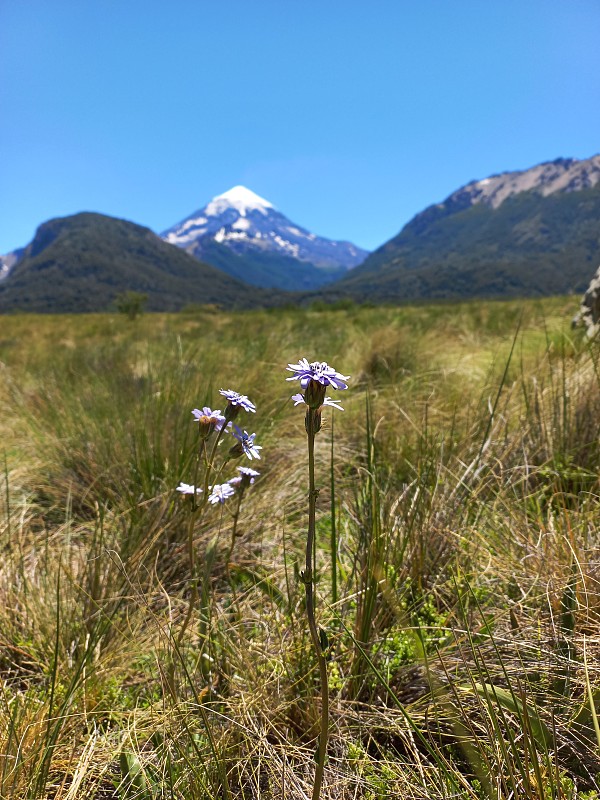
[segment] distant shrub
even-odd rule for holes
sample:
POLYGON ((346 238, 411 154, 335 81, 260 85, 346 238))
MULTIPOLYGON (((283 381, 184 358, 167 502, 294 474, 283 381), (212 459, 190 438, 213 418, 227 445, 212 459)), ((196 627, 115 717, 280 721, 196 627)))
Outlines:
POLYGON ((148 300, 148 296, 146 294, 133 291, 127 291, 118 295, 115 300, 115 306, 120 313, 127 315, 128 319, 133 321, 142 314, 148 300))
POLYGON ((332 310, 337 311, 357 309, 358 305, 354 299, 349 297, 343 297, 331 302, 321 299, 314 300, 310 305, 310 311, 325 311, 332 310))

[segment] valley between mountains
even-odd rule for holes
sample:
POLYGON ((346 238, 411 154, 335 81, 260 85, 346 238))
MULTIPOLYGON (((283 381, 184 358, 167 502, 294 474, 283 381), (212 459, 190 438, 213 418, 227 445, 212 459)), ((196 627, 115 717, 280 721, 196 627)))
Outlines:
POLYGON ((360 303, 404 303, 418 300, 549 296, 584 291, 600 259, 600 154, 584 160, 561 158, 519 171, 505 172, 467 183, 443 201, 430 205, 402 227, 397 235, 370 254, 350 241, 335 241, 313 233, 289 219, 271 203, 242 185, 230 189, 158 235, 142 225, 91 211, 43 222, 30 243, 0 258, 0 311, 75 312, 108 310, 122 292, 133 291, 146 294, 148 310, 174 311, 190 305, 215 305, 222 308, 251 308, 347 299, 360 303))

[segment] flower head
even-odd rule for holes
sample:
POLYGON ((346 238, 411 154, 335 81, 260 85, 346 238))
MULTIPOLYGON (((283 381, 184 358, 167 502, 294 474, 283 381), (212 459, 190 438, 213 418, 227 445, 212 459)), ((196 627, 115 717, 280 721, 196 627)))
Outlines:
POLYGON ((259 476, 260 472, 249 467, 239 466, 236 470, 241 473, 242 476, 248 476, 252 478, 252 483, 254 482, 254 478, 259 476))
POLYGON ((199 431, 204 438, 207 438, 213 430, 220 431, 226 423, 226 418, 221 414, 220 410, 212 410, 206 406, 201 409, 193 409, 192 413, 195 421, 199 423, 199 431))
POLYGON ((249 400, 247 396, 238 393, 232 390, 219 389, 220 394, 226 398, 228 402, 228 404, 224 412, 225 418, 229 421, 235 418, 241 409, 246 410, 244 411, 255 413, 256 409, 255 405, 249 400))
POLYGON ((236 425, 234 425, 233 437, 238 441, 230 448, 229 452, 231 456, 240 456, 244 454, 251 460, 254 458, 260 460, 260 455, 258 451, 262 449, 262 446, 254 445, 255 433, 250 434, 236 425))
POLYGON ((241 466, 236 468, 241 475, 236 476, 228 481, 230 484, 235 485, 241 484, 242 490, 255 482, 255 478, 259 476, 260 472, 248 467, 241 466))
POLYGON ((199 487, 195 487, 192 485, 186 483, 180 482, 180 485, 175 490, 179 492, 184 495, 192 495, 201 493, 203 490, 199 487))
POLYGON ((208 501, 212 504, 222 503, 223 504, 228 497, 232 496, 235 492, 234 488, 228 483, 211 486, 211 493, 208 497, 208 501))
MULTIPOLYGON (((325 362, 314 362, 310 363, 304 358, 297 364, 288 364, 287 370, 296 373, 286 380, 299 380, 304 392, 302 399, 313 411, 332 403, 326 403, 326 390, 328 386, 342 390, 347 388, 346 381, 349 377, 340 374, 325 362)), ((301 395, 294 395, 296 404, 301 401, 296 399, 301 395)))
POLYGON ((316 382, 326 386, 332 385, 334 389, 344 390, 348 388, 346 381, 350 376, 344 376, 331 367, 325 362, 313 362, 309 363, 306 358, 301 358, 298 364, 288 364, 287 370, 296 373, 287 379, 288 381, 295 380, 299 380, 302 388, 306 389, 310 382, 316 382))

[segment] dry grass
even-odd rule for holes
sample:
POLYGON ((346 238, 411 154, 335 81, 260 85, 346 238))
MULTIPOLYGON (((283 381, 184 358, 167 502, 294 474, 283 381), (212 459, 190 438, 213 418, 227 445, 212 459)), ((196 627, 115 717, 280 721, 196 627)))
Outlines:
POLYGON ((3 474, 0 508, 0 792, 1 798, 261 798, 293 800, 310 796, 318 721, 315 674, 299 576, 305 534, 306 474, 303 415, 290 404, 284 366, 303 355, 328 361, 352 378, 343 415, 336 412, 332 468, 330 414, 317 441, 319 614, 330 641, 331 735, 323 798, 594 798, 600 734, 594 727, 600 674, 598 521, 599 401, 596 353, 567 333, 574 300, 404 308, 145 316, 132 325, 120 317, 4 317, 0 350, 0 454, 3 474), (245 496, 231 562, 226 564, 231 528, 230 506, 208 510, 192 531, 202 591, 180 646, 176 640, 189 608, 188 510, 173 488, 188 479, 195 446, 190 410, 203 404, 218 405, 218 388, 230 386, 252 397, 259 412, 246 422, 264 448, 260 479, 245 496), (334 509, 338 552, 330 552, 334 509))

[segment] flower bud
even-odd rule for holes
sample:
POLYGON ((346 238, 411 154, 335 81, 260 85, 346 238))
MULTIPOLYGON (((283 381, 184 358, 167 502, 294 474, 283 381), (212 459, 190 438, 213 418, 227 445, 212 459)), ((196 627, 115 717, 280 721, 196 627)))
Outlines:
POLYGON ((241 457, 244 453, 244 449, 241 441, 236 441, 236 443, 229 449, 228 453, 230 458, 236 458, 241 457))
POLYGON ((306 388, 304 396, 305 401, 310 408, 311 409, 318 409, 323 405, 326 393, 326 385, 318 381, 311 379, 306 388))
POLYGON ((229 401, 223 412, 226 422, 230 422, 238 417, 241 406, 230 402, 229 401))
POLYGON ((214 417, 210 417, 203 415, 198 418, 199 431, 200 439, 208 439, 211 434, 215 428, 217 424, 218 420, 214 417))
POLYGON ((252 479, 250 475, 242 473, 241 477, 240 488, 242 491, 250 486, 251 484, 252 479))

